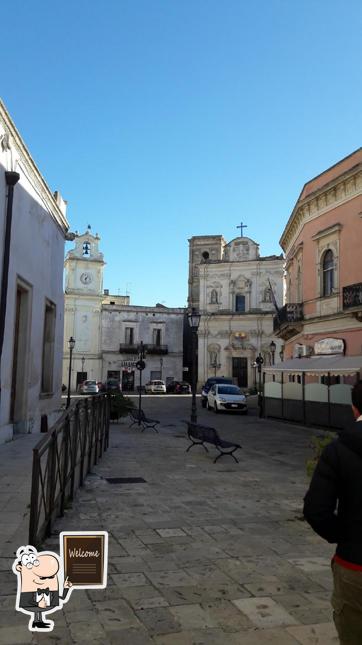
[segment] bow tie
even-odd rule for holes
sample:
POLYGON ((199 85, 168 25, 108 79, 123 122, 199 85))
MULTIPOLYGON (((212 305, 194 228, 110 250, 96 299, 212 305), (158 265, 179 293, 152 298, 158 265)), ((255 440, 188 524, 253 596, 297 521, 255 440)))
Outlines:
POLYGON ((49 595, 49 587, 47 588, 38 588, 37 591, 38 594, 42 594, 49 595))

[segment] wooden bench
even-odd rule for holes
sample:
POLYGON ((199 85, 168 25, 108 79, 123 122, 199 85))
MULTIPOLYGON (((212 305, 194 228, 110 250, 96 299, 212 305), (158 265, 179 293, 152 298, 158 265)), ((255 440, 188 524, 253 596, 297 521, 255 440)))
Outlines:
POLYGON ((224 455, 231 455, 238 464, 238 460, 233 453, 237 450, 241 448, 241 445, 221 439, 218 434, 215 428, 193 423, 189 421, 186 421, 188 428, 188 436, 192 443, 188 447, 186 450, 187 453, 194 445, 202 445, 204 449, 208 452, 208 450, 204 443, 208 443, 214 445, 220 454, 216 456, 213 463, 215 463, 218 459, 224 455))
POLYGON ((138 409, 131 409, 129 413, 131 418, 131 422, 129 426, 130 427, 137 423, 137 424, 142 426, 142 432, 147 428, 152 428, 157 434, 158 432, 156 427, 160 422, 157 420, 146 417, 146 416, 143 410, 139 411, 138 409))

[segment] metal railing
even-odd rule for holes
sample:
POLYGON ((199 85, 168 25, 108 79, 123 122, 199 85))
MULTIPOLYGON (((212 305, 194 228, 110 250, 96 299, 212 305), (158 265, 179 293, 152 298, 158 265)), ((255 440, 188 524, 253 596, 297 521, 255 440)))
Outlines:
POLYGON ((84 479, 108 447, 109 441, 110 397, 105 395, 99 395, 72 404, 62 415, 33 449, 33 458, 29 531, 29 544, 36 547, 40 546, 43 540, 51 534, 52 525, 56 517, 63 516, 65 508, 74 497, 75 490, 83 485, 84 479))
POLYGON ((274 331, 278 330, 283 324, 288 324, 296 322, 303 320, 303 303, 287 303, 279 310, 279 314, 275 315, 273 319, 273 327, 274 331))
POLYGON ((362 307, 362 283, 357 283, 343 287, 343 309, 346 309, 358 307, 362 307))

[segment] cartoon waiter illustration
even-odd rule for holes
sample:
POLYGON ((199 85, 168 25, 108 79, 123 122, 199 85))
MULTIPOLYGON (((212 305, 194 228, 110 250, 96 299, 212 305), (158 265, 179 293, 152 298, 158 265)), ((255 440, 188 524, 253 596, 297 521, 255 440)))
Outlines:
POLYGON ((38 553, 32 545, 18 547, 12 569, 17 576, 18 584, 15 610, 30 614, 29 631, 53 631, 54 621, 46 621, 46 615, 62 608, 63 604, 69 600, 72 583, 66 579, 64 583, 63 592, 60 596, 58 575, 59 569, 59 558, 55 553, 46 551, 38 553))

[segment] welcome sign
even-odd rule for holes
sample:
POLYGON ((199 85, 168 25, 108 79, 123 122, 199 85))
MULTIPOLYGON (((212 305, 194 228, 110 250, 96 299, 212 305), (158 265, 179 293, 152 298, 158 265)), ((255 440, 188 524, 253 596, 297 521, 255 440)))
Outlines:
POLYGON ((105 588, 107 583, 108 547, 108 533, 103 531, 77 531, 75 532, 62 532, 60 535, 60 551, 61 559, 64 564, 64 581, 67 577, 75 588, 105 588))

